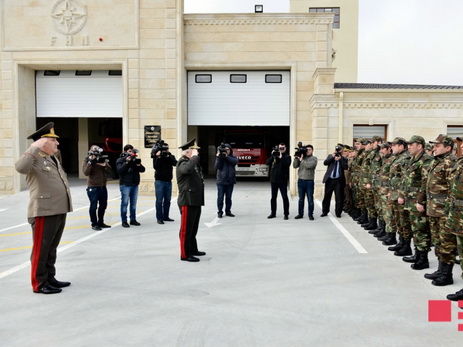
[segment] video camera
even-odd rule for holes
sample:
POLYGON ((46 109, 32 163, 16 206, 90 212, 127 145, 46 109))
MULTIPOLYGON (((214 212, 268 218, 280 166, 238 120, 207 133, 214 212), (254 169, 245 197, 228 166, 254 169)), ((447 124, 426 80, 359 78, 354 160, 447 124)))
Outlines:
POLYGON ((125 152, 121 153, 121 157, 127 158, 125 159, 132 162, 135 164, 141 164, 141 159, 137 157, 138 152, 139 153, 138 149, 134 149, 136 148, 132 149, 132 153, 129 153, 125 152))
POLYGON ((295 152, 294 156, 297 157, 304 157, 307 153, 307 149, 308 147, 303 145, 302 142, 298 142, 298 147, 295 148, 296 151, 295 152))
POLYGON ((86 159, 86 161, 92 163, 90 164, 99 163, 107 163, 109 160, 107 155, 102 155, 103 149, 99 147, 93 147, 93 150, 88 151, 86 159), (92 159, 90 159, 91 156, 95 157, 92 159))
POLYGON ((219 157, 221 158, 225 158, 227 154, 227 152, 226 154, 227 148, 224 143, 221 143, 220 146, 218 146, 219 157))
POLYGON ((159 140, 153 145, 151 153, 151 158, 155 158, 157 152, 161 151, 161 157, 167 157, 170 155, 169 151, 169 147, 167 143, 164 142, 164 140, 159 140))
POLYGON ((340 157, 342 154, 343 146, 337 145, 335 147, 335 155, 336 157, 340 157))
POLYGON ((275 146, 272 149, 272 153, 271 151, 272 156, 276 158, 280 156, 279 146, 277 146, 279 145, 275 146))

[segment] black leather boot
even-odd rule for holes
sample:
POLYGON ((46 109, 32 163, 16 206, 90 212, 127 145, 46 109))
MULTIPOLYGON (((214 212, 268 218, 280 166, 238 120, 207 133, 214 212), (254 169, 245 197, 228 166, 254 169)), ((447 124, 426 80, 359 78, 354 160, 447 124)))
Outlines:
POLYGON ((361 214, 359 218, 353 219, 359 224, 364 224, 368 219, 367 210, 365 209, 364 208, 361 212, 361 214))
POLYGON ((382 220, 380 219, 378 219, 377 226, 377 228, 368 231, 369 234, 375 234, 380 232, 382 228, 382 220))
POLYGON ((376 217, 372 218, 371 219, 370 224, 365 227, 366 230, 374 230, 378 228, 377 219, 376 217))
POLYGON ((394 246, 388 247, 388 250, 391 251, 397 251, 401 249, 404 243, 404 240, 402 236, 399 236, 399 242, 394 246))
POLYGON ((424 269, 429 268, 428 253, 427 251, 418 251, 417 249, 417 255, 418 259, 416 263, 415 264, 411 264, 411 268, 415 270, 420 270, 424 269))
POLYGON ((452 272, 454 264, 450 264, 442 263, 442 268, 441 275, 437 278, 432 281, 432 284, 438 286, 442 286, 449 285, 454 283, 453 279, 453 275, 452 272))
POLYGON ((442 267, 442 263, 439 259, 438 264, 438 269, 434 272, 429 274, 425 274, 424 277, 424 278, 432 280, 437 279, 441 274, 442 267))
POLYGON ((454 294, 450 294, 446 297, 448 300, 455 301, 463 300, 463 289, 461 289, 454 294))
POLYGON ((380 232, 373 235, 376 238, 378 238, 378 240, 381 238, 386 235, 386 233, 384 229, 383 229, 381 230, 380 231, 380 232))
POLYGON ((381 243, 386 246, 389 245, 393 245, 397 243, 396 236, 396 234, 394 233, 388 233, 387 236, 388 238, 384 241, 381 243))
POLYGON ((405 262, 412 263, 416 263, 419 259, 419 252, 417 248, 415 246, 414 249, 414 254, 410 256, 406 256, 401 259, 405 262))
POLYGON ((394 252, 394 255, 397 256, 401 256, 412 255, 411 244, 411 239, 407 240, 404 240, 403 242, 403 246, 398 250, 394 252))

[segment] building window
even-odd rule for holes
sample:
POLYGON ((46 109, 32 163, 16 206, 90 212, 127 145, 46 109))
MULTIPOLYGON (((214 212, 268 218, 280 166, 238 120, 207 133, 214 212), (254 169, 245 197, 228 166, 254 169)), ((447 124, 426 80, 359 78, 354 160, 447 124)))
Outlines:
POLYGON ((387 125, 363 125, 359 124, 353 126, 353 144, 355 143, 358 138, 364 138, 369 139, 371 140, 373 136, 378 136, 382 137, 383 141, 385 141, 387 137, 387 125))
POLYGON ((210 74, 196 74, 195 77, 195 83, 212 83, 212 75, 210 74))
POLYGON ((280 74, 266 74, 265 77, 265 83, 282 83, 282 75, 280 74))
POLYGON ((122 70, 109 70, 108 73, 109 76, 122 76, 122 70))
POLYGON ((76 76, 90 76, 92 74, 92 70, 76 70, 75 73, 76 76))
POLYGON ((247 75, 245 74, 231 74, 230 77, 230 83, 247 83, 247 75))
POLYGON ((340 27, 340 8, 338 7, 325 7, 321 8, 317 7, 313 7, 309 8, 309 13, 333 13, 335 14, 334 18, 333 27, 335 29, 339 29, 340 27))

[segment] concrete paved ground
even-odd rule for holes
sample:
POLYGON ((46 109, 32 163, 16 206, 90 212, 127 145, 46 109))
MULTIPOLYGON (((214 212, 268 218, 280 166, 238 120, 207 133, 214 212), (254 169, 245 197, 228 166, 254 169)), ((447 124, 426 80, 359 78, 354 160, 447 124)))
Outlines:
MULTIPOLYGON (((33 294, 30 287, 29 262, 31 234, 29 225, 25 224, 28 192, 0 198, 0 346, 9 346, 335 346, 454 346, 462 344, 463 332, 458 332, 458 307, 452 302, 452 322, 428 322, 428 300, 440 300, 463 287, 460 268, 454 268, 455 285, 437 288, 423 278, 424 271, 414 271, 345 215, 340 219, 330 217, 320 218, 320 206, 316 205, 315 221, 293 219, 297 210, 297 198, 291 200, 291 220, 283 221, 281 198, 278 202, 278 218, 268 221, 270 190, 268 182, 239 182, 235 188, 233 210, 235 218, 216 219, 216 188, 213 180, 207 182, 206 197, 198 238, 200 249, 207 252, 198 264, 179 261, 179 215, 175 200, 171 209, 174 222, 160 225, 155 223, 154 196, 139 196, 138 219, 142 226, 124 229, 120 226, 118 184, 109 184, 110 198, 106 221, 114 227, 97 233, 89 227, 85 181, 72 180, 72 190, 75 211, 69 215, 57 263, 58 279, 73 282, 60 295, 33 294)), ((432 255, 432 271, 436 266, 436 261, 432 255)))

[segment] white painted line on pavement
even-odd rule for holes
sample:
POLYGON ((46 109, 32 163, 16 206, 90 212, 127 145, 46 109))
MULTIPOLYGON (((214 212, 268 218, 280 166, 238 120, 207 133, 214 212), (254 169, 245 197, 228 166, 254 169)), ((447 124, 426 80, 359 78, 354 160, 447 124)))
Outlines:
MULTIPOLYGON (((345 229, 343 225, 337 220, 337 218, 330 214, 328 216, 333 223, 341 232, 352 245, 360 254, 364 254, 368 253, 358 241, 349 233, 347 229, 345 229)), ((316 200, 317 205, 322 209, 322 205, 320 200, 316 200)))

